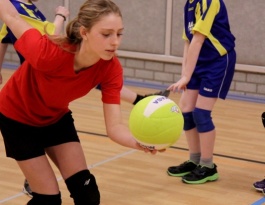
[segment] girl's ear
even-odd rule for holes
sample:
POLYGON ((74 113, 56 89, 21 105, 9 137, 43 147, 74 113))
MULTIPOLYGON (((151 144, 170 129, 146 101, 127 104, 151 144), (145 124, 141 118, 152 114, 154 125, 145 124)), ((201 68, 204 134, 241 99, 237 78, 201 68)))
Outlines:
POLYGON ((80 34, 80 36, 81 36, 83 40, 87 40, 87 36, 86 33, 87 35, 87 30, 84 26, 80 26, 79 30, 80 34))

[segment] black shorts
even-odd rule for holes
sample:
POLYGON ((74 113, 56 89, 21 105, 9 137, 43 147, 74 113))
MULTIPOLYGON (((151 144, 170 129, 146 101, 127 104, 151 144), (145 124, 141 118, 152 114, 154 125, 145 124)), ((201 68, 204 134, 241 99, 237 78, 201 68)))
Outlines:
POLYGON ((80 142, 74 125, 74 121, 71 112, 67 112, 59 121, 54 124, 48 126, 38 127, 28 125, 18 122, 6 117, 0 113, 0 127, 1 131, 4 141, 6 152, 6 156, 13 158, 18 161, 25 160, 33 158, 40 156, 45 155, 45 148, 69 142, 80 142))

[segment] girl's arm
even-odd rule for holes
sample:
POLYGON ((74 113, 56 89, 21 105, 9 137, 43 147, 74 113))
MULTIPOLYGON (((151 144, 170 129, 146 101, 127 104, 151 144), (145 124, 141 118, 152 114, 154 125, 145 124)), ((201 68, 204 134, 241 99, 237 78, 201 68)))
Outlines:
POLYGON ((142 150, 146 152, 152 152, 150 153, 154 154, 158 151, 156 150, 150 150, 146 148, 141 147, 136 141, 133 137, 127 126, 122 123, 122 117, 120 109, 120 105, 116 104, 106 104, 104 103, 103 105, 105 121, 107 133, 108 137, 109 137, 114 141, 119 144, 123 146, 139 150, 142 150))
POLYGON ((199 32, 195 32, 192 39, 190 43, 187 41, 185 42, 183 56, 183 61, 181 78, 175 83, 169 86, 168 90, 174 91, 173 92, 186 90, 186 86, 190 80, 191 77, 193 73, 197 63, 200 51, 206 37, 200 33, 199 32))
POLYGON ((55 30, 54 34, 57 35, 61 34, 63 30, 64 22, 69 15, 69 11, 66 7, 60 6, 58 6, 55 11, 55 17, 54 22, 53 22, 55 26, 55 30))
POLYGON ((17 39, 21 37, 23 33, 29 29, 33 28, 19 16, 19 14, 15 8, 9 0, 0 0, 0 20, 2 20, 11 30, 16 37, 17 39))
POLYGON ((183 74, 183 69, 184 69, 186 65, 187 55, 188 50, 189 46, 189 42, 187 39, 184 44, 183 55, 182 68, 182 72, 183 74))
POLYGON ((190 80, 191 76, 193 73, 196 66, 197 61, 199 56, 200 51, 206 37, 202 34, 198 32, 195 32, 191 41, 186 52, 186 56, 184 56, 185 62, 182 72, 182 77, 184 77, 188 79, 188 81, 190 80))

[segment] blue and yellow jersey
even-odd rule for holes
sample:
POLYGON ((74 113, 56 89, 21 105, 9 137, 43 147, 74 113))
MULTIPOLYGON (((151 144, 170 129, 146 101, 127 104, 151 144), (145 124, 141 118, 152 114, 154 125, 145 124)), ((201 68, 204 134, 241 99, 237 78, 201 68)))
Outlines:
MULTIPOLYGON (((17 10, 23 19, 33 27, 37 29, 43 34, 47 33, 52 34, 54 33, 55 29, 55 27, 53 23, 47 21, 45 16, 41 13, 35 5, 31 3, 25 3, 15 0, 10 0, 10 1, 14 6, 17 10)), ((14 44, 15 43, 17 39, 16 38, 8 27, 4 24, 1 29, 0 32, 0 42, 3 43, 10 43, 14 44)), ((19 54, 19 56, 22 63, 24 61, 23 57, 19 54)))
POLYGON ((186 4, 184 8, 184 26, 183 39, 186 40, 191 41, 195 31, 207 36, 201 50, 199 57, 198 62, 210 61, 224 55, 235 48, 235 38, 231 32, 226 7, 223 0, 187 0, 186 4))

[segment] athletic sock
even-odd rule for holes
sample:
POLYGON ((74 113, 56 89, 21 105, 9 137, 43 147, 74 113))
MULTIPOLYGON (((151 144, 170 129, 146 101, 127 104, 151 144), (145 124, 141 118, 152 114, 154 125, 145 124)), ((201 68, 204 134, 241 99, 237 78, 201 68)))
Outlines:
POLYGON ((195 164, 199 164, 200 161, 201 153, 191 153, 190 156, 190 161, 194 162, 195 164))
POLYGON ((209 168, 213 168, 214 164, 213 163, 213 159, 212 158, 208 158, 206 159, 200 159, 200 164, 201 166, 205 166, 209 168))

